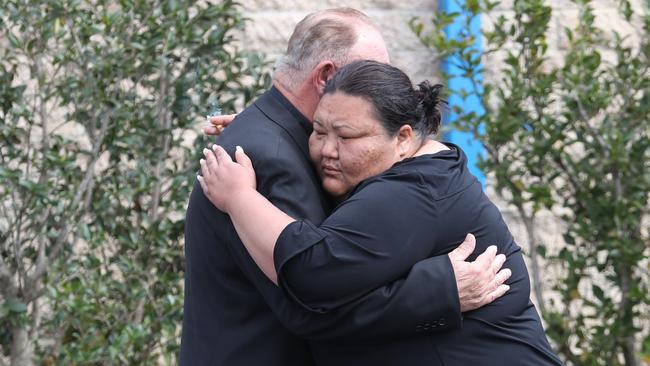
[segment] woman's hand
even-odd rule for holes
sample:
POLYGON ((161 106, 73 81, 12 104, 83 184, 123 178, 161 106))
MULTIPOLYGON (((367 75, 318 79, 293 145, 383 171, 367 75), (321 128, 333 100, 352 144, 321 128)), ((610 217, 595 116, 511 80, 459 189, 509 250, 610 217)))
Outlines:
POLYGON ((209 116, 208 119, 209 125, 203 128, 203 133, 207 135, 220 135, 224 128, 228 126, 234 119, 238 114, 230 114, 228 115, 209 116))
POLYGON ((233 162, 231 158, 224 149, 217 145, 213 145, 213 150, 205 149, 203 151, 205 158, 200 160, 201 170, 201 176, 197 177, 205 194, 216 207, 224 212, 229 213, 232 205, 237 203, 241 193, 252 190, 255 191, 256 185, 255 173, 250 159, 243 151, 241 147, 237 146, 235 154, 236 162, 233 162))

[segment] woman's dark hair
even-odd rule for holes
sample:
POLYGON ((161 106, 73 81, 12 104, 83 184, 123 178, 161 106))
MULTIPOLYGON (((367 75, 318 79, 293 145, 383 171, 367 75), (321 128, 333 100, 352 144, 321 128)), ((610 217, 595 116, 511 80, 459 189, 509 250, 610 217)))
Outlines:
POLYGON ((432 85, 427 81, 420 83, 417 91, 413 86, 408 76, 399 69, 389 65, 373 61, 365 60, 353 62, 341 68, 325 86, 324 93, 328 94, 340 91, 350 95, 361 97, 367 100, 372 104, 376 117, 383 125, 390 135, 394 136, 402 125, 410 125, 414 131, 423 136, 437 133, 441 122, 441 105, 446 102, 439 97, 443 86, 439 84, 432 85))

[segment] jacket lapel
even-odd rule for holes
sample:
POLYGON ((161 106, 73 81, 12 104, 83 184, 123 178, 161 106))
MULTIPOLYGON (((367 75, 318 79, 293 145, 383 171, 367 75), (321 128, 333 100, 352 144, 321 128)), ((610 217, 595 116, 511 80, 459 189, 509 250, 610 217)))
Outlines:
POLYGON ((308 159, 309 157, 309 150, 308 145, 309 133, 305 128, 299 118, 303 118, 295 108, 293 111, 286 107, 280 99, 281 95, 274 95, 274 92, 279 94, 279 91, 269 90, 255 101, 254 105, 266 116, 274 123, 281 127, 290 135, 292 139, 299 147, 308 159))

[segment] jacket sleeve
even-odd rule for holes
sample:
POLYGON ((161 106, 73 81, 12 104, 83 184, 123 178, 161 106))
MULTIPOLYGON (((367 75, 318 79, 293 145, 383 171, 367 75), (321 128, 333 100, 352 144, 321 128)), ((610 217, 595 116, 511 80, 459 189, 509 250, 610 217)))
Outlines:
MULTIPOLYGON (((300 337, 316 340, 353 340, 358 341, 412 336, 421 332, 442 331, 459 327, 461 321, 460 308, 455 280, 449 259, 446 255, 423 260, 412 266, 399 277, 385 282, 355 299, 333 309, 326 310, 306 307, 300 301, 294 301, 264 276, 249 255, 237 236, 235 230, 231 228, 232 237, 229 241, 229 250, 245 274, 258 289, 272 310, 284 326, 300 337)), ((258 189, 273 203, 292 217, 309 217, 315 211, 322 210, 322 203, 308 198, 315 196, 293 188, 306 185, 305 178, 285 168, 294 162, 281 156, 267 157, 253 160, 272 166, 255 167, 258 174, 258 189)))
POLYGON ((319 227, 305 220, 292 223, 281 234, 277 241, 274 254, 279 284, 294 300, 315 311, 328 311, 357 300, 359 296, 406 275, 414 264, 438 251, 439 233, 445 229, 435 227, 439 214, 436 205, 425 184, 419 184, 419 173, 403 173, 378 177, 365 184, 346 200, 319 227))

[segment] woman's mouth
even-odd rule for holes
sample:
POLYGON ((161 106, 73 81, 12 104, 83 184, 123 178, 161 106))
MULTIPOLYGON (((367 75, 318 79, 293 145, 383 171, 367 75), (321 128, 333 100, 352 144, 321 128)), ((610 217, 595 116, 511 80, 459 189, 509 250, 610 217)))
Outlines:
POLYGON ((321 165, 321 170, 323 174, 323 175, 327 175, 331 176, 334 175, 338 175, 340 172, 340 170, 335 167, 331 165, 321 165))

